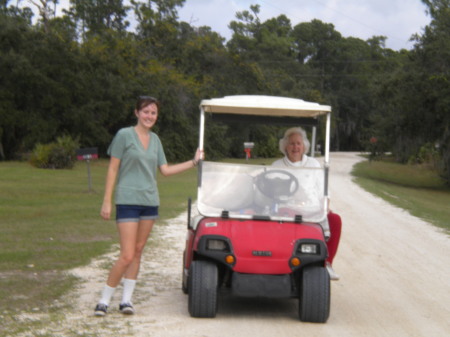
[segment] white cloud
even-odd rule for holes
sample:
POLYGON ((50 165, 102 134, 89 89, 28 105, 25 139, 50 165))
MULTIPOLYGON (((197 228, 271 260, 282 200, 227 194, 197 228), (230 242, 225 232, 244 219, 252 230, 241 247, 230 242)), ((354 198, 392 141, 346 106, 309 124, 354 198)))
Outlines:
MULTIPOLYGON (((417 33, 421 34, 424 27, 430 22, 430 18, 424 13, 426 8, 420 0, 186 0, 182 8, 178 10, 180 20, 187 22, 194 26, 208 26, 228 40, 231 36, 231 32, 228 26, 231 21, 236 20, 235 14, 240 11, 249 10, 252 4, 260 4, 260 12, 259 16, 262 21, 284 14, 291 20, 292 27, 302 22, 309 22, 315 18, 327 23, 332 23, 337 31, 345 37, 353 36, 365 40, 373 36, 387 36, 386 46, 395 50, 399 50, 403 48, 410 49, 413 43, 407 42, 413 34, 417 33)), ((69 0, 60 0, 57 9, 69 8, 69 0)))
POLYGON ((429 23, 430 19, 425 13, 425 7, 420 0, 252 0, 187 0, 179 12, 180 19, 190 23, 194 26, 209 26, 228 40, 232 35, 227 25, 234 19, 237 11, 249 10, 251 4, 260 4, 260 17, 262 21, 284 14, 290 19, 293 26, 302 22, 308 22, 315 18, 327 23, 332 23, 337 31, 346 37, 351 36, 357 37, 365 40, 373 36, 383 35, 387 37, 387 47, 397 50, 404 48, 410 49, 412 45, 408 41, 412 34, 421 33, 423 28, 429 23))

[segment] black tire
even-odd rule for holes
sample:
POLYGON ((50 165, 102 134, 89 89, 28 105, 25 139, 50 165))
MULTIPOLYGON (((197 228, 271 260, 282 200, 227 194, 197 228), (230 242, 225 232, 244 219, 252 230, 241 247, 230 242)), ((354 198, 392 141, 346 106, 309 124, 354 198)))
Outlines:
POLYGON ((187 277, 185 271, 185 258, 186 252, 184 251, 183 255, 182 272, 182 290, 184 294, 188 294, 188 284, 187 277))
POLYGON ((218 269, 215 263, 205 261, 193 261, 190 268, 188 282, 188 290, 189 294, 188 305, 189 312, 192 317, 207 318, 212 318, 216 316, 218 303, 217 304, 218 282, 218 269))
POLYGON ((299 319, 304 322, 325 323, 329 317, 330 309, 330 278, 328 272, 325 267, 315 266, 307 267, 303 270, 301 280, 301 286, 299 300, 299 319))

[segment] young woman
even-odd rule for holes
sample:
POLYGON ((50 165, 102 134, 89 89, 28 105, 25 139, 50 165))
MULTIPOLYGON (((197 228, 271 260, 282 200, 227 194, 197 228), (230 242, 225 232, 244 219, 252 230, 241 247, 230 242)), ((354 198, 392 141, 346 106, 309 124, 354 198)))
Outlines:
POLYGON ((142 253, 155 221, 158 217, 158 207, 160 203, 156 179, 156 168, 165 176, 173 175, 195 167, 204 154, 198 149, 193 160, 168 166, 161 142, 157 135, 151 131, 157 120, 159 112, 159 101, 151 96, 140 96, 137 102, 135 112, 137 123, 134 127, 129 127, 119 130, 112 142, 108 150, 110 157, 103 202, 100 215, 106 220, 110 219, 112 208, 112 200, 113 192, 115 188, 116 221, 120 239, 120 255, 110 271, 108 278, 100 299, 95 309, 95 316, 104 316, 107 312, 110 301, 116 288, 123 278, 123 296, 118 309, 124 314, 134 314, 134 309, 131 300, 139 270, 142 253))
MULTIPOLYGON (((272 163, 273 166, 286 167, 307 167, 312 168, 316 167, 321 168, 320 163, 314 158, 307 156, 310 146, 310 144, 305 131, 300 126, 286 130, 284 136, 279 143, 279 150, 286 156, 272 163)), ((327 259, 326 267, 332 280, 339 280, 339 275, 332 269, 332 263, 337 251, 340 239, 342 225, 340 216, 330 211, 328 214, 328 221, 329 223, 331 236, 327 243, 329 257, 327 259)))

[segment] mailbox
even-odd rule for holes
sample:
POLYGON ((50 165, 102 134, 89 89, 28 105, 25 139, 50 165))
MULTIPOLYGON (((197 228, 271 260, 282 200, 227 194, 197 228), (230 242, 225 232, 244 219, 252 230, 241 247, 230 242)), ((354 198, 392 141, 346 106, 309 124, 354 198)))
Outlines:
POLYGON ((93 147, 91 148, 87 148, 79 149, 76 151, 77 159, 81 161, 86 161, 88 177, 88 183, 89 191, 92 191, 91 170, 90 172, 90 161, 93 159, 98 159, 98 151, 97 147, 93 147))
POLYGON ((98 159, 98 151, 97 147, 91 147, 93 148, 88 148, 78 149, 76 152, 78 161, 79 160, 85 160, 98 159))

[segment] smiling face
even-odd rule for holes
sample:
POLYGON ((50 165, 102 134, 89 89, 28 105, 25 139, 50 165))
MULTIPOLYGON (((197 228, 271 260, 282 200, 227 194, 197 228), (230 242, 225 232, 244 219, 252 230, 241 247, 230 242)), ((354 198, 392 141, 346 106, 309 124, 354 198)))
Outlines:
POLYGON ((156 104, 152 103, 148 105, 139 110, 135 110, 135 113, 137 117, 137 122, 138 126, 148 129, 149 129, 154 126, 157 120, 158 116, 158 108, 156 104))
POLYGON ((302 136, 298 133, 294 133, 289 136, 288 141, 286 148, 286 154, 288 158, 291 162, 297 162, 302 160, 303 155, 305 151, 305 148, 302 136))

